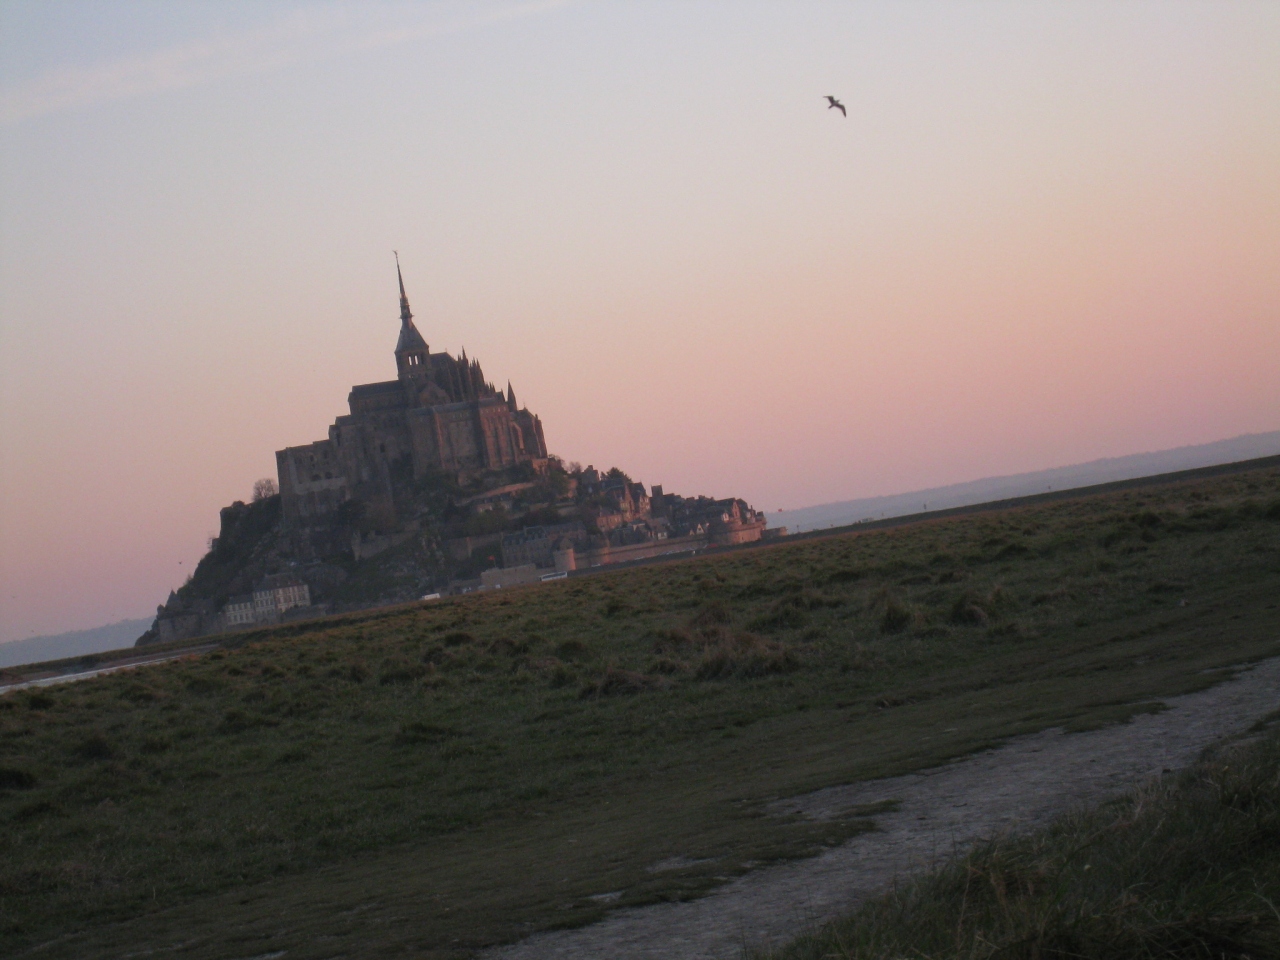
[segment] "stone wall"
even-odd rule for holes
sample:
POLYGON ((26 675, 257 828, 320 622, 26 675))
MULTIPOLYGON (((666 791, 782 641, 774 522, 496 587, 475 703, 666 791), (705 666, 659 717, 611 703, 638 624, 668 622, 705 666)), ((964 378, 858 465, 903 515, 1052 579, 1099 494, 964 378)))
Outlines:
POLYGON ((643 559, 704 549, 712 543, 708 534, 672 538, 622 546, 607 546, 581 551, 575 551, 576 568, 580 570, 592 567, 643 559))
POLYGON ((495 589, 539 582, 542 575, 548 571, 537 568, 532 565, 523 565, 509 568, 495 568, 483 571, 480 578, 482 587, 486 589, 495 589))

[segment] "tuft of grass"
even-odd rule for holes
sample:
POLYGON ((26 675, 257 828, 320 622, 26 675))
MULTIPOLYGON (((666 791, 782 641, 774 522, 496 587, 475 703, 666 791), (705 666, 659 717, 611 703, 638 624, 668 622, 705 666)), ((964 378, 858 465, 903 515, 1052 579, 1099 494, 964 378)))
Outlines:
POLYGON ((89 761, 110 760, 116 756, 116 751, 103 734, 95 732, 86 737, 77 744, 74 749, 74 754, 79 760, 89 761))
POLYGON ((703 647, 693 668, 694 678, 702 681, 723 679, 734 677, 754 678, 791 672, 799 668, 800 662, 795 653, 784 644, 749 633, 722 628, 702 634, 703 647))
POLYGON ((12 767, 0 767, 0 790, 30 790, 36 786, 36 777, 29 771, 24 769, 12 767))
POLYGON ((558 644, 554 652, 560 660, 571 661, 585 660, 590 658, 590 650, 586 644, 575 638, 570 638, 558 644))
POLYGON ((895 596, 890 595, 885 597, 883 604, 884 609, 880 621, 879 627, 881 632, 887 634, 896 634, 905 631, 912 623, 916 616, 913 610, 895 596))
POLYGON ((420 662, 415 662, 407 658, 400 657, 389 659, 384 662, 379 672, 378 681, 381 685, 402 684, 411 683, 424 677, 428 672, 428 666, 420 662))
POLYGON ((1035 835, 991 840, 968 855, 862 906, 854 913, 757 960, 891 960, 898 958, 954 957, 969 960, 1219 960, 1223 958, 1276 958, 1280 952, 1280 731, 1260 742, 1219 749, 1187 770, 1139 788, 1121 800, 1066 816, 1035 835))
POLYGON ((600 675, 582 689, 579 697, 584 698, 615 696, 641 693, 648 690, 661 688, 664 684, 660 678, 633 671, 610 665, 600 675))
POLYGON ((997 584, 984 593, 969 591, 963 594, 953 602, 948 617, 950 624, 962 626, 985 626, 999 619, 1016 604, 1001 585, 997 584))

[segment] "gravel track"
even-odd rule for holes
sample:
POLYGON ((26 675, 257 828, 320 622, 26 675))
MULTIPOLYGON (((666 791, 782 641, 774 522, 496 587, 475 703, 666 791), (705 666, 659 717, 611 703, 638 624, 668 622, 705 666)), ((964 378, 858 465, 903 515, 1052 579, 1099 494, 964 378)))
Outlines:
POLYGON ((827 789, 777 803, 776 808, 823 819, 853 807, 890 799, 900 801, 896 811, 874 817, 878 829, 812 858, 758 869, 695 901, 618 910, 600 922, 581 929, 536 934, 519 943, 485 952, 485 960, 559 960, 563 958, 608 958, 612 960, 736 960, 748 948, 784 943, 806 928, 837 917, 887 888, 894 880, 925 869, 985 837, 1040 827, 1077 804, 1097 803, 1148 778, 1190 763, 1210 743, 1244 732, 1261 717, 1280 707, 1280 661, 1279 657, 1242 670, 1231 679, 1206 690, 1165 700, 1169 710, 1090 732, 1066 735, 1059 728, 1013 739, 1001 747, 919 773, 827 789))

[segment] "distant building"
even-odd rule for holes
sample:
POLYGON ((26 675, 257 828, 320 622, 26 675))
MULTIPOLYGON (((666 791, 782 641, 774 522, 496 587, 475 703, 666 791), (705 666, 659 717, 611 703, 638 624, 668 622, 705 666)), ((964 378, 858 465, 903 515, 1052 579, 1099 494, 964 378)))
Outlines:
POLYGON ((221 512, 221 531, 204 561, 217 576, 196 578, 157 610, 156 622, 138 643, 173 640, 324 614, 324 605, 312 606, 312 588, 290 574, 261 575, 285 569, 302 573, 323 602, 346 574, 333 563, 340 556, 360 562, 395 549, 400 567, 419 578, 395 588, 405 600, 446 581, 450 592, 502 587, 590 569, 760 540, 766 519, 741 499, 683 498, 634 481, 618 468, 602 472, 549 457, 541 420, 518 402, 510 381, 503 392, 487 381, 477 360, 431 351, 414 321, 397 261, 401 327, 394 352, 397 378, 351 387, 348 413, 335 418, 325 439, 276 451, 279 497, 248 505, 238 501, 221 512))
POLYGON ((226 626, 231 628, 250 625, 255 622, 254 611, 254 598, 252 593, 230 597, 222 610, 223 619, 226 626))
POLYGON ((344 504, 359 500, 366 522, 386 533, 396 529, 408 518, 397 517, 393 488, 394 477, 417 479, 443 472, 463 477, 526 463, 545 469, 547 450, 540 418, 518 404, 510 382, 505 393, 486 381, 478 360, 432 352, 415 325, 397 263, 402 324, 395 352, 397 380, 353 386, 348 399, 350 413, 336 418, 326 440, 280 450, 276 454, 284 529, 303 558, 323 555, 345 545, 334 542, 344 504))
POLYGON ((501 547, 503 566, 508 568, 530 564, 540 567, 554 566, 554 554, 559 549, 563 549, 562 542, 567 539, 571 545, 581 549, 587 543, 587 532, 580 520, 563 524, 532 526, 502 536, 501 547))
POLYGON ((232 629, 253 625, 278 622, 287 611, 311 606, 310 587, 298 578, 288 574, 267 576, 256 585, 252 594, 231 596, 221 610, 223 628, 232 629))
POLYGON ((253 609, 256 622, 275 622, 289 609, 310 606, 310 593, 308 585, 299 579, 289 574, 280 574, 266 577, 255 586, 253 597, 253 609))

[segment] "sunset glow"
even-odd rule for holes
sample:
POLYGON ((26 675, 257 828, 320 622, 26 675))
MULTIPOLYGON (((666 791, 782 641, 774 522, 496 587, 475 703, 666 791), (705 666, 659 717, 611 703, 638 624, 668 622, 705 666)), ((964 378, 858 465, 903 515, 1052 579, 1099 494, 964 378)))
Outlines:
POLYGON ((551 451, 681 493, 741 497, 770 512, 1280 429, 1280 4, 1270 3, 861 3, 126 4, 8 2, 1 8, 0 191, 0 641, 146 615, 195 567, 223 507, 275 472, 274 450, 322 438, 353 384, 392 378, 399 309, 392 249, 398 250, 418 326, 433 351, 465 349, 542 417, 551 451), (839 95, 849 116, 826 110, 825 94, 839 95))

